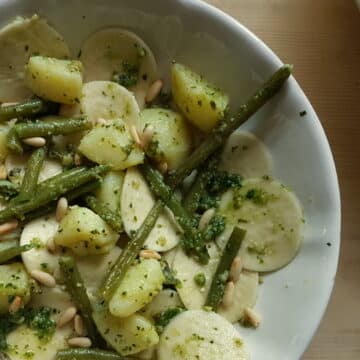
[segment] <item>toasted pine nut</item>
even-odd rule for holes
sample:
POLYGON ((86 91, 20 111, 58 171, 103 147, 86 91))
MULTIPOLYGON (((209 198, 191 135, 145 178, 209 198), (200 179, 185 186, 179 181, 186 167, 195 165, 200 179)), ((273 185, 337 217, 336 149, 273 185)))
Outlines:
POLYGON ((52 253, 56 251, 56 245, 54 241, 54 238, 52 237, 50 238, 49 238, 46 244, 47 250, 52 253))
POLYGON ((230 307, 233 303, 234 291, 235 287, 233 282, 231 281, 229 281, 226 285, 225 287, 224 294, 222 302, 225 308, 226 308, 230 307))
POLYGON ((106 125, 106 123, 107 123, 105 119, 101 118, 99 118, 96 120, 96 124, 99 125, 106 125))
POLYGON ((261 321, 261 318, 259 314, 254 310, 248 307, 247 306, 244 310, 243 316, 243 320, 247 323, 255 328, 256 328, 260 325, 261 321))
POLYGON ((16 220, 12 220, 10 221, 9 221, 0 225, 0 235, 6 234, 14 230, 18 227, 18 221, 16 220))
POLYGON ((73 337, 75 338, 68 339, 68 344, 73 347, 90 348, 92 344, 91 340, 87 337, 73 337))
POLYGON ((84 335, 84 326, 82 318, 80 315, 76 315, 74 318, 74 329, 76 334, 80 336, 84 335))
POLYGON ((23 139, 21 140, 26 144, 30 146, 37 147, 43 147, 46 143, 46 139, 42 137, 33 137, 29 138, 23 139))
POLYGON ((152 139, 154 134, 154 130, 152 126, 150 125, 148 125, 144 130, 141 136, 141 140, 142 146, 145 150, 148 147, 152 139))
POLYGON ((155 81, 154 81, 151 86, 150 86, 146 95, 145 100, 146 103, 150 103, 155 100, 155 99, 159 94, 163 86, 163 81, 159 79, 155 81))
POLYGON ((211 219, 212 219, 215 214, 215 209, 213 208, 209 208, 211 209, 206 210, 202 215, 199 221, 199 225, 198 226, 199 230, 204 230, 209 223, 211 219))
POLYGON ((40 283, 47 287, 49 287, 51 288, 56 286, 56 282, 54 277, 50 274, 40 270, 34 270, 30 272, 31 277, 32 277, 40 283))
POLYGON ((5 166, 6 165, 0 165, 0 180, 3 180, 7 178, 7 170, 5 166))
POLYGON ((11 303, 10 302, 9 308, 9 312, 11 313, 15 313, 20 309, 22 304, 22 300, 21 297, 17 296, 15 296, 15 297, 11 303))
POLYGON ((164 174, 168 171, 168 166, 167 162, 161 162, 160 164, 159 162, 158 168, 161 173, 164 174))
POLYGON ((65 215, 67 211, 68 207, 68 202, 66 198, 65 197, 61 197, 58 201, 57 203, 56 212, 56 219, 59 223, 65 215))
POLYGON ((82 163, 82 158, 79 154, 75 154, 74 157, 74 163, 76 166, 80 166, 82 163))
POLYGON ((132 137, 136 144, 137 144, 142 147, 142 143, 139 136, 138 132, 135 126, 133 125, 131 126, 130 127, 130 133, 132 137))
POLYGON ((68 323, 75 317, 77 310, 75 307, 71 306, 72 307, 67 308, 60 316, 57 323, 58 327, 62 327, 68 323))
POLYGON ((161 255, 157 252, 153 250, 141 250, 139 255, 140 255, 141 258, 148 259, 157 259, 157 260, 161 259, 161 255))
POLYGON ((231 265, 230 272, 230 274, 229 275, 231 280, 235 283, 238 281, 240 274, 242 270, 242 263, 241 258, 237 256, 238 257, 235 257, 231 265))

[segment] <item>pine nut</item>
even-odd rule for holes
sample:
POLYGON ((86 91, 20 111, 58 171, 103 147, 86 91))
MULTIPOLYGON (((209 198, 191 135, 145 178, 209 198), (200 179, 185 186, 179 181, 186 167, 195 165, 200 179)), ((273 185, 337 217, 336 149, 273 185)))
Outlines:
POLYGON ((80 166, 82 163, 82 158, 79 154, 75 154, 74 157, 74 163, 76 166, 80 166))
POLYGON ((6 165, 0 165, 0 180, 5 180, 7 177, 7 170, 5 166, 6 165))
POLYGON ((3 235, 8 233, 14 230, 18 227, 18 221, 16 220, 13 220, 9 221, 0 225, 0 235, 3 235))
POLYGON ((46 143, 46 139, 42 137, 32 137, 30 138, 22 139, 23 142, 28 145, 34 147, 43 147, 46 143))
POLYGON ((76 315, 74 318, 74 329, 76 334, 80 336, 84 335, 84 326, 82 317, 80 315, 76 315))
POLYGON ((49 287, 51 288, 56 286, 56 282, 54 277, 50 274, 43 271, 38 270, 34 270, 30 272, 31 277, 32 277, 40 283, 47 287, 49 287))
POLYGON ((146 103, 150 103, 156 99, 156 98, 160 93, 163 86, 163 81, 159 79, 155 81, 154 81, 151 86, 150 86, 146 95, 145 100, 146 103))
POLYGON ((106 125, 107 121, 106 120, 102 118, 98 118, 96 121, 96 124, 100 126, 106 125))
POLYGON ((168 166, 167 162, 161 162, 160 164, 159 162, 158 168, 161 173, 164 174, 168 171, 168 166))
POLYGON ((46 244, 47 249, 50 253, 54 253, 56 250, 56 245, 54 241, 54 238, 52 237, 50 238, 49 238, 46 244))
POLYGON ((222 302, 225 308, 226 308, 230 307, 233 303, 234 291, 235 287, 233 282, 231 281, 227 283, 225 287, 224 294, 222 302))
POLYGON ((152 140, 154 134, 154 130, 152 126, 150 125, 144 129, 144 130, 141 136, 141 140, 142 146, 145 150, 147 148, 152 140))
POLYGON ((58 327, 62 327, 68 323, 75 317, 77 310, 75 307, 70 307, 66 309, 60 316, 57 323, 58 327))
POLYGON ((61 197, 58 201, 57 203, 56 212, 56 219, 59 223, 62 220, 66 213, 68 208, 68 202, 66 198, 65 197, 61 197))
POLYGON ((230 274, 229 275, 231 280, 235 283, 239 280, 239 277, 242 270, 242 265, 241 258, 237 256, 238 257, 235 257, 231 265, 230 272, 230 274))
POLYGON ((133 125, 131 126, 130 127, 130 133, 132 137, 136 144, 137 144, 142 147, 142 143, 139 136, 138 132, 135 126, 133 125))
POLYGON ((157 252, 153 250, 141 250, 139 255, 140 255, 141 258, 148 259, 157 259, 157 260, 161 259, 161 255, 157 252))
POLYGON ((75 338, 68 339, 68 344, 73 347, 90 348, 92 344, 91 340, 87 337, 73 337, 75 338))
POLYGON ((9 308, 9 312, 11 313, 15 313, 20 309, 22 304, 22 300, 21 297, 17 296, 15 296, 15 297, 11 303, 10 302, 9 308))
POLYGON ((211 220, 215 214, 215 209, 213 208, 209 208, 211 209, 206 210, 202 215, 199 221, 199 225, 198 226, 199 230, 204 230, 211 220))
POLYGON ((256 328, 260 325, 261 321, 261 317, 260 316, 257 312, 252 309, 248 307, 247 306, 244 310, 243 317, 243 321, 247 323, 253 327, 256 328))

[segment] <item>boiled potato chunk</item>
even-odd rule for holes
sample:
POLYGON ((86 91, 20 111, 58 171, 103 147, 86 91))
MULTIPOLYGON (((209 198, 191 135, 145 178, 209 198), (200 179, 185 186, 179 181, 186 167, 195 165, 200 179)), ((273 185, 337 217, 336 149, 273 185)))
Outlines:
POLYGON ((181 64, 175 63, 172 67, 171 71, 172 89, 174 99, 176 104, 189 120, 197 127, 201 130, 207 132, 214 128, 223 117, 229 103, 229 99, 227 95, 213 85, 206 81, 203 77, 181 64))
POLYGON ((143 162, 144 158, 144 153, 134 141, 126 124, 121 119, 117 119, 104 124, 99 124, 83 137, 78 150, 85 156, 98 164, 109 165, 115 170, 120 170, 137 165, 143 162))
POLYGON ((159 338, 154 327, 149 320, 140 315, 136 314, 130 316, 126 318, 120 318, 112 316, 108 311, 101 311, 99 312, 93 312, 93 319, 99 331, 106 341, 110 345, 123 356, 135 354, 152 346, 157 344, 159 342, 159 338))
POLYGON ((28 275, 24 267, 21 263, 14 263, 6 265, 0 265, 0 314, 6 313, 9 307, 9 303, 13 297, 17 296, 21 297, 23 304, 26 304, 30 299, 30 280, 28 275))
POLYGON ((82 92, 82 65, 79 61, 71 60, 64 60, 40 56, 34 56, 30 58, 25 70, 25 82, 30 89, 37 95, 43 98, 56 102, 66 104, 74 104, 80 101, 80 99, 82 92))
POLYGON ((154 259, 145 259, 130 267, 120 285, 109 302, 109 310, 112 315, 120 317, 126 317, 134 313, 142 308, 152 300, 161 290, 164 278, 160 262, 154 259))
POLYGON ((158 162, 166 162, 170 170, 179 166, 190 155, 192 143, 191 140, 191 133, 186 121, 182 115, 171 110, 158 108, 154 108, 152 109, 145 109, 140 113, 141 131, 144 132, 149 126, 152 129, 153 135, 148 145, 147 150, 148 155, 158 162))
POLYGON ((78 206, 72 206, 68 211, 60 223, 56 234, 54 238, 55 243, 58 245, 70 248, 79 256, 85 256, 93 254, 101 254, 108 253, 115 245, 119 235, 109 227, 100 216, 87 208, 78 206))

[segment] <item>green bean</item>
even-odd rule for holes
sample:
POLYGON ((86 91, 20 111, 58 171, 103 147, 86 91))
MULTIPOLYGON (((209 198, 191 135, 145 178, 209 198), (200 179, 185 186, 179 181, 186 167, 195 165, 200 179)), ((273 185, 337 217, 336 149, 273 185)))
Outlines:
POLYGON ((85 118, 78 118, 72 119, 59 117, 48 121, 43 121, 39 120, 35 122, 28 122, 17 124, 14 126, 19 138, 25 138, 41 136, 47 136, 54 135, 67 134, 84 130, 87 130, 91 128, 91 123, 85 118))
POLYGON ((29 159, 27 163, 25 172, 20 189, 18 196, 12 201, 19 203, 29 200, 33 197, 36 190, 39 176, 42 167, 46 156, 47 151, 46 147, 42 147, 34 150, 29 159))
POLYGON ((96 349, 74 348, 76 349, 67 349, 58 351, 56 355, 56 359, 61 360, 124 360, 128 359, 114 352, 104 350, 96 349))
POLYGON ((191 155, 186 161, 175 170, 169 173, 168 184, 172 187, 176 186, 188 175, 218 149, 224 144, 229 135, 248 119, 275 95, 277 94, 291 74, 292 70, 292 66, 288 65, 284 65, 279 69, 248 99, 246 103, 239 108, 235 115, 226 118, 216 126, 204 141, 191 155))
POLYGON ((68 256, 59 258, 59 263, 66 289, 70 294, 76 306, 79 310, 84 320, 88 335, 91 339, 94 345, 99 344, 99 335, 95 326, 92 319, 92 314, 93 310, 89 299, 87 295, 86 289, 73 257, 68 256))
POLYGON ((9 131, 7 135, 6 144, 7 148, 11 151, 13 151, 17 153, 23 153, 23 149, 22 144, 16 130, 14 125, 9 131))
POLYGON ((4 199, 8 200, 18 194, 18 190, 16 186, 11 182, 7 180, 0 180, 0 197, 1 195, 4 199))
POLYGON ((0 224, 10 219, 15 218, 22 220, 24 219, 26 214, 47 205, 65 194, 95 179, 99 178, 100 175, 109 170, 109 167, 100 165, 90 168, 80 167, 65 171, 64 172, 42 182, 37 186, 37 190, 32 199, 26 202, 18 204, 9 204, 4 210, 0 211, 0 224))
POLYGON ((140 168, 145 178, 148 182, 152 190, 164 203, 173 213, 177 222, 184 232, 183 240, 182 244, 186 251, 193 254, 199 262, 206 264, 209 259, 209 255, 204 240, 204 234, 197 229, 197 221, 195 217, 191 217, 187 211, 184 208, 169 186, 164 183, 162 176, 159 172, 147 164, 140 165, 140 168))
POLYGON ((214 276, 212 281, 205 305, 211 307, 215 311, 217 310, 218 306, 223 299, 224 291, 228 278, 231 265, 234 259, 237 255, 246 232, 245 230, 235 227, 232 234, 229 239, 227 243, 221 258, 219 262, 214 276))
POLYGON ((103 299, 109 301, 120 283, 123 279, 128 269, 133 263, 135 259, 138 255, 146 240, 146 239, 156 223, 158 217, 163 209, 163 204, 161 200, 158 200, 154 205, 150 211, 142 224, 130 241, 127 244, 121 253, 110 271, 109 270, 104 280, 99 292, 103 299))
POLYGON ((103 204, 96 199, 97 198, 91 195, 87 195, 85 198, 85 201, 89 208, 99 215, 101 218, 117 232, 119 233, 123 231, 123 226, 121 217, 116 213, 108 208, 105 204, 103 204))
POLYGON ((33 248, 34 246, 34 244, 29 244, 21 246, 17 245, 8 247, 4 249, 0 250, 0 264, 2 264, 8 261, 9 260, 21 255, 22 252, 25 252, 33 248))
MULTIPOLYGON (((70 203, 74 200, 85 195, 94 191, 101 185, 101 181, 97 180, 86 184, 79 187, 63 195, 68 201, 70 203)), ((57 204, 57 200, 47 205, 29 213, 25 214, 25 221, 29 221, 48 214, 55 211, 57 204)))
POLYGON ((219 160, 218 156, 214 156, 207 160, 205 165, 201 166, 199 169, 195 179, 193 183, 187 193, 183 201, 183 205, 186 210, 191 214, 195 213, 199 206, 202 197, 207 194, 206 188, 209 176, 209 172, 217 166, 219 160))
POLYGON ((2 249, 1 245, 5 243, 6 242, 18 242, 20 238, 22 232, 22 228, 21 227, 17 227, 16 229, 8 233, 0 235, 0 249, 1 247, 2 249))
POLYGON ((184 208, 170 187, 166 185, 161 174, 156 170, 152 168, 149 164, 145 163, 146 164, 140 165, 140 169, 145 178, 148 182, 152 191, 156 196, 160 197, 166 206, 172 211, 174 215, 176 220, 179 224, 185 233, 192 233, 194 228, 197 224, 194 220, 184 208))
POLYGON ((50 112, 56 113, 57 111, 58 105, 53 103, 48 102, 39 98, 30 99, 18 104, 10 105, 0 106, 0 121, 5 121, 9 120, 13 118, 26 117, 31 117, 29 116, 44 114, 50 112))

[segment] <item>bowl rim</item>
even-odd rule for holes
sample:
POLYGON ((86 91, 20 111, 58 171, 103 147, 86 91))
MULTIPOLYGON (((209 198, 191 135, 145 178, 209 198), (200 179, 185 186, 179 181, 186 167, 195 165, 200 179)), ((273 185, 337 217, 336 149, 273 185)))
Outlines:
MULTIPOLYGON (((290 85, 295 88, 299 96, 307 107, 307 111, 315 121, 316 138, 320 143, 322 150, 322 155, 326 156, 329 167, 329 179, 331 179, 332 197, 336 212, 332 216, 335 223, 336 233, 335 237, 337 240, 336 245, 336 254, 335 259, 331 264, 329 269, 330 286, 328 287, 325 299, 322 299, 321 310, 317 318, 308 329, 310 335, 304 343, 300 353, 296 354, 300 358, 309 346, 323 319, 331 298, 334 287, 336 274, 338 267, 340 254, 341 232, 341 203, 339 183, 334 158, 327 136, 318 116, 309 100, 297 81, 292 74, 289 80, 290 85)), ((243 24, 230 15, 211 4, 201 0, 173 0, 183 6, 207 15, 217 21, 221 20, 228 28, 242 36, 247 37, 260 53, 266 61, 275 67, 280 67, 283 63, 276 53, 262 40, 243 24)))

